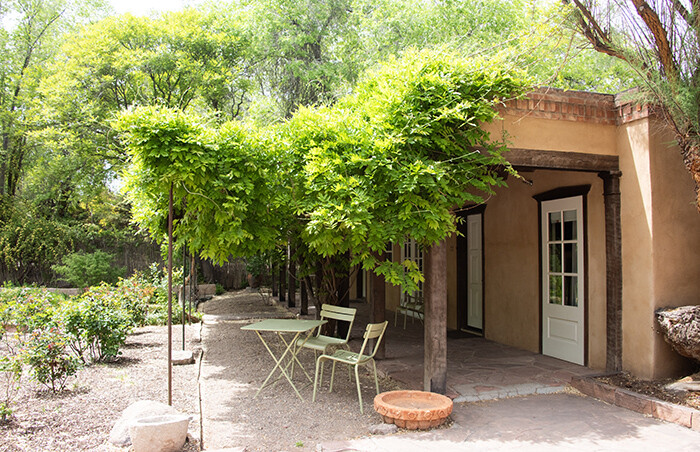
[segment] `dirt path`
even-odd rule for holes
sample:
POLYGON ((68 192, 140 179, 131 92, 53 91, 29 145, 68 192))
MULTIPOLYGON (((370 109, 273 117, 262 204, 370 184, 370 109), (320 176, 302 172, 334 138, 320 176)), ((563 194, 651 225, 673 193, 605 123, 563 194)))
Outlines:
MULTIPOLYGON (((299 399, 286 380, 282 380, 272 387, 266 387, 256 399, 255 394, 274 364, 255 332, 239 330, 254 319, 289 316, 289 312, 281 306, 267 306, 255 291, 245 290, 215 298, 201 305, 200 311, 206 314, 202 333, 203 354, 200 380, 202 392, 203 434, 205 449, 245 446, 247 451, 285 451, 316 450, 317 443, 331 440, 355 438, 367 434, 369 427, 382 421, 371 406, 375 394, 373 380, 368 372, 361 373, 365 414, 361 416, 354 380, 350 381, 346 370, 339 367, 336 376, 333 393, 328 393, 326 384, 317 397, 316 403, 312 403, 312 384, 300 390, 304 400, 299 399)), ((300 355, 302 363, 313 378, 314 354, 305 350, 300 355)), ((396 384, 390 380, 381 380, 380 390, 396 389, 396 384)), ((302 374, 297 371, 294 379, 298 386, 303 385, 302 374)), ((278 343, 273 335, 267 343, 278 343)))

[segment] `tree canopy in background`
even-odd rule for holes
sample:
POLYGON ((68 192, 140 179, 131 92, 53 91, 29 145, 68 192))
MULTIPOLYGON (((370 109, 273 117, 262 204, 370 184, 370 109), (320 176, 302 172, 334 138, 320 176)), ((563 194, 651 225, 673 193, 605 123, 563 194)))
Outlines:
POLYGON ((564 0, 574 8, 573 21, 578 30, 598 52, 614 57, 628 64, 638 75, 641 82, 639 86, 644 100, 662 107, 661 112, 667 124, 674 133, 684 158, 684 162, 695 183, 697 197, 696 202, 700 211, 700 4, 695 0, 633 0, 629 2, 616 0, 594 2, 586 0, 564 0))
MULTIPOLYGON (((125 199, 119 188, 127 182, 121 176, 129 155, 113 127, 115 117, 125 110, 152 105, 151 120, 159 116, 155 112, 176 109, 212 128, 232 120, 240 121, 229 133, 229 147, 210 137, 199 143, 183 142, 182 146, 198 146, 213 162, 216 152, 233 152, 231 146, 251 146, 245 160, 254 168, 247 183, 252 183, 264 163, 273 162, 285 171, 265 170, 271 193, 254 193, 273 203, 288 203, 283 220, 298 219, 298 199, 284 201, 284 192, 310 190, 321 208, 325 202, 322 187, 306 188, 297 177, 312 175, 300 140, 295 160, 269 149, 288 133, 284 127, 266 127, 292 118, 308 134, 350 134, 337 123, 346 114, 356 114, 348 99, 362 87, 361 74, 407 52, 416 55, 423 49, 448 49, 454 57, 495 62, 508 70, 526 70, 535 84, 618 92, 631 78, 611 59, 584 48, 585 39, 561 26, 566 18, 559 5, 521 0, 460 0, 411 2, 402 0, 237 0, 226 2, 209 2, 174 13, 156 14, 150 17, 109 16, 102 1, 81 2, 66 0, 16 0, 0 4, 2 63, 0 67, 0 119, 3 147, 0 156, 0 222, 0 271, 3 279, 32 274, 51 279, 50 267, 61 253, 144 241, 129 224, 132 206, 137 216, 149 211, 149 228, 163 219, 163 198, 146 205, 133 204, 134 196, 125 199), (43 230, 59 231, 51 252, 28 252, 36 247, 16 243, 22 237, 40 237, 43 230), (329 130, 314 130, 310 123, 314 117, 329 130), (257 152, 269 162, 259 162, 257 152), (282 181, 281 174, 294 176, 282 181)), ((229 205, 244 217, 259 206, 246 206, 239 201, 248 188, 222 176, 219 188, 233 184, 228 195, 203 187, 199 192, 219 206, 229 205)), ((180 158, 181 170, 195 177, 188 161, 180 158)), ((281 219, 272 219, 260 226, 280 229, 281 219)), ((225 239, 234 249, 245 234, 225 239)), ((183 229, 195 217, 185 216, 179 220, 183 229)), ((204 210, 203 197, 189 206, 204 210)), ((345 153, 356 144, 338 143, 345 153)), ((312 160, 329 159, 329 154, 320 153, 312 160)), ((216 217, 209 226, 213 230, 222 220, 216 217)), ((205 254, 222 258, 212 248, 205 254)), ((385 134, 387 144, 398 136, 385 134)), ((366 142, 360 133, 351 139, 366 142)), ((389 152, 381 146, 372 152, 389 152)), ((195 241, 204 246, 204 235, 195 241)))

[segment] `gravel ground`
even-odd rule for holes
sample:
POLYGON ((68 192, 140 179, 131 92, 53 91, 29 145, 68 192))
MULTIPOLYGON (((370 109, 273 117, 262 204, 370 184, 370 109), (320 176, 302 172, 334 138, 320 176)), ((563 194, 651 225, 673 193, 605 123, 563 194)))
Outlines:
MULTIPOLYGON (((311 384, 299 390, 304 399, 300 400, 286 380, 282 380, 272 387, 266 387, 257 398, 255 394, 275 364, 254 331, 242 331, 240 327, 251 322, 244 320, 217 320, 213 316, 205 323, 202 333, 203 355, 202 370, 202 386, 204 429, 203 436, 205 448, 246 447, 246 451, 314 451, 318 442, 355 438, 366 435, 370 426, 382 421, 372 407, 375 393, 373 377, 366 366, 360 373, 364 405, 364 415, 360 414, 355 381, 349 379, 346 365, 337 368, 333 393, 328 392, 330 366, 325 370, 323 390, 318 393, 316 403, 311 402, 313 388, 311 384)), ((258 294, 251 291, 242 291, 216 298, 203 304, 200 309, 206 314, 215 311, 228 319, 231 312, 254 314, 259 309, 259 318, 288 311, 280 306, 265 306, 258 294)), ((302 350, 299 358, 313 379, 314 353, 302 350)), ((365 325, 358 325, 352 332, 351 347, 358 351, 365 325)), ((389 379, 380 379, 380 391, 399 389, 398 383, 389 379)), ((298 387, 304 386, 305 376, 297 369, 294 380, 298 387)), ((269 344, 279 344, 279 340, 271 332, 265 337, 269 344)))
MULTIPOLYGON (((71 377, 64 392, 55 394, 32 382, 25 373, 22 382, 22 387, 15 402, 15 415, 11 422, 0 425, 0 451, 126 451, 106 443, 110 430, 125 408, 137 400, 148 399, 167 403, 167 327, 145 327, 137 329, 128 338, 118 362, 94 365, 81 369, 75 377, 71 377)), ((182 412, 193 416, 189 431, 199 438, 199 408, 197 388, 198 365, 173 367, 173 406, 182 412)), ((190 350, 199 349, 199 344, 192 341, 195 332, 199 330, 199 324, 187 327, 186 338, 190 350)), ((181 348, 182 326, 173 326, 174 350, 181 348)), ((198 441, 187 445, 186 451, 199 451, 198 441)))
MULTIPOLYGON (((360 414, 354 378, 350 380, 345 366, 337 368, 333 394, 328 392, 329 366, 315 404, 311 403, 313 385, 304 386, 303 374, 297 369, 294 380, 305 400, 300 400, 285 379, 266 389, 255 399, 255 394, 274 364, 257 335, 251 331, 241 331, 240 327, 257 319, 291 317, 295 315, 282 306, 263 299, 255 290, 244 290, 216 297, 200 305, 199 310, 205 314, 205 324, 186 327, 186 347, 200 357, 195 365, 173 367, 173 406, 193 417, 189 431, 193 441, 184 448, 189 452, 200 451, 199 438, 208 449, 243 446, 248 451, 314 451, 318 442, 356 438, 367 435, 369 426, 382 422, 373 409, 374 382, 368 368, 361 370, 361 377, 365 414, 360 414), (203 423, 201 427, 198 376, 200 372, 203 423), (194 340, 201 334, 202 342, 194 340)), ((167 402, 167 327, 146 327, 137 329, 130 335, 118 361, 86 367, 70 379, 63 393, 53 394, 32 382, 24 375, 20 392, 15 400, 15 416, 10 422, 0 425, 0 451, 73 451, 126 452, 128 448, 118 448, 107 443, 110 430, 124 409, 135 401, 145 399, 167 402)), ((304 367, 313 378, 314 354, 306 350, 299 356, 304 367)), ((364 325, 355 325, 350 346, 357 351, 361 344, 364 325)), ((380 377, 380 391, 399 389, 398 382, 380 377)), ((173 350, 181 349, 181 326, 173 326, 173 350)), ((270 344, 277 343, 275 336, 268 338, 270 344)))

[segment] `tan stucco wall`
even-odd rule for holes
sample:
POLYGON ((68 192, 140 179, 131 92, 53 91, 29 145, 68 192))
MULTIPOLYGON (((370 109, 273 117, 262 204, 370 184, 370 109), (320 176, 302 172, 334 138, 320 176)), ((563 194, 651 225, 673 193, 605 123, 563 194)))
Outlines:
POLYGON ((504 131, 507 131, 506 138, 509 147, 516 148, 570 152, 581 152, 610 155, 615 155, 616 137, 616 126, 584 122, 562 121, 554 121, 541 118, 532 118, 525 115, 519 116, 508 114, 501 114, 503 119, 487 125, 483 128, 491 133, 491 138, 496 140, 503 136, 504 131))
MULTIPOLYGON (((700 304, 700 215, 694 205, 694 189, 690 175, 683 165, 680 151, 673 141, 673 136, 657 122, 651 121, 650 126, 650 159, 653 212, 652 217, 653 245, 653 274, 654 296, 650 316, 656 308, 695 304, 700 304)), ((692 361, 679 357, 657 332, 649 332, 653 342, 654 369, 651 377, 656 378, 677 376, 691 369, 692 361)))
POLYGON ((623 334, 623 368, 637 375, 650 377, 653 362, 652 343, 649 339, 649 334, 653 327, 650 309, 654 283, 652 276, 653 251, 652 246, 652 224, 650 163, 648 151, 648 140, 649 134, 648 121, 644 120, 624 125, 619 129, 618 146, 622 176, 620 180, 621 202, 621 216, 623 272, 623 300, 622 304, 623 316, 622 326, 623 334))
POLYGON ((689 362, 675 354, 657 331, 653 312, 660 307, 700 303, 700 217, 693 204, 693 184, 671 135, 655 120, 642 119, 619 127, 618 146, 622 175, 621 182, 623 281, 623 368, 643 378, 659 378, 679 375, 688 368, 689 362))
MULTIPOLYGON (((484 335, 488 339, 536 352, 540 349, 539 246, 539 223, 537 202, 531 196, 559 187, 590 184, 591 189, 587 197, 588 268, 589 272, 588 295, 589 311, 588 342, 588 361, 590 367, 601 368, 605 367, 605 263, 604 214, 602 180, 594 174, 554 171, 537 171, 522 174, 532 182, 531 186, 514 178, 508 180, 508 187, 497 190, 496 196, 489 200, 484 215, 484 283, 485 287, 484 304, 484 335)), ((454 270, 448 272, 448 327, 456 329, 456 276, 454 270)), ((456 268, 456 256, 453 239, 448 241, 448 267, 456 268)))

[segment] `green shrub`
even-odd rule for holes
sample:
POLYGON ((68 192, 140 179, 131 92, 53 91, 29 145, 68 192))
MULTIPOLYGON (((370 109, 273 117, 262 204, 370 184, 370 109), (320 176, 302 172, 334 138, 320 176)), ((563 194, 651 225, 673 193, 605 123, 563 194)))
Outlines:
POLYGON ((117 292, 106 286, 90 287, 90 289, 70 302, 64 304, 59 314, 59 321, 71 338, 70 346, 84 362, 90 362, 101 361, 117 357, 120 353, 120 349, 134 324, 133 317, 124 307, 120 298, 114 296, 117 292))
POLYGON ((13 353, 13 350, 10 350, 10 354, 5 356, 0 356, 0 421, 4 421, 13 414, 13 410, 11 406, 14 398, 19 390, 22 373, 22 366, 21 357, 13 353))
POLYGON ((119 277, 123 276, 125 269, 122 267, 117 267, 113 265, 114 255, 99 250, 92 253, 72 253, 65 256, 62 260, 63 265, 56 265, 52 266, 53 270, 62 275, 64 280, 76 287, 83 287, 94 286, 102 283, 115 284, 119 277))
POLYGON ((53 324, 53 312, 66 298, 64 295, 51 292, 45 289, 25 287, 21 288, 6 287, 0 290, 0 324, 11 325, 16 327, 18 331, 25 333, 30 332, 40 327, 46 327, 53 324))
POLYGON ((224 293, 225 293, 225 288, 220 283, 216 283, 216 295, 220 295, 224 293))
POLYGON ((49 281, 52 277, 51 264, 59 262, 60 257, 73 250, 76 237, 76 228, 57 220, 44 218, 42 214, 32 206, 22 202, 3 202, 0 196, 0 270, 5 274, 7 278, 22 283, 26 281, 49 281))
MULTIPOLYGON (((149 310, 146 321, 146 324, 151 325, 163 325, 167 324, 167 295, 157 303, 149 305, 149 310)), ((172 307, 172 324, 181 324, 182 316, 182 306, 177 301, 176 297, 174 296, 172 307)), ((201 314, 193 310, 191 321, 196 322, 201 321, 201 314)), ((187 315, 189 313, 186 306, 187 315)))
POLYGON ((29 366, 33 378, 54 392, 63 391, 68 377, 75 374, 79 368, 80 364, 79 360, 72 355, 68 347, 70 339, 66 333, 57 327, 35 329, 32 333, 24 350, 24 360, 29 366))

